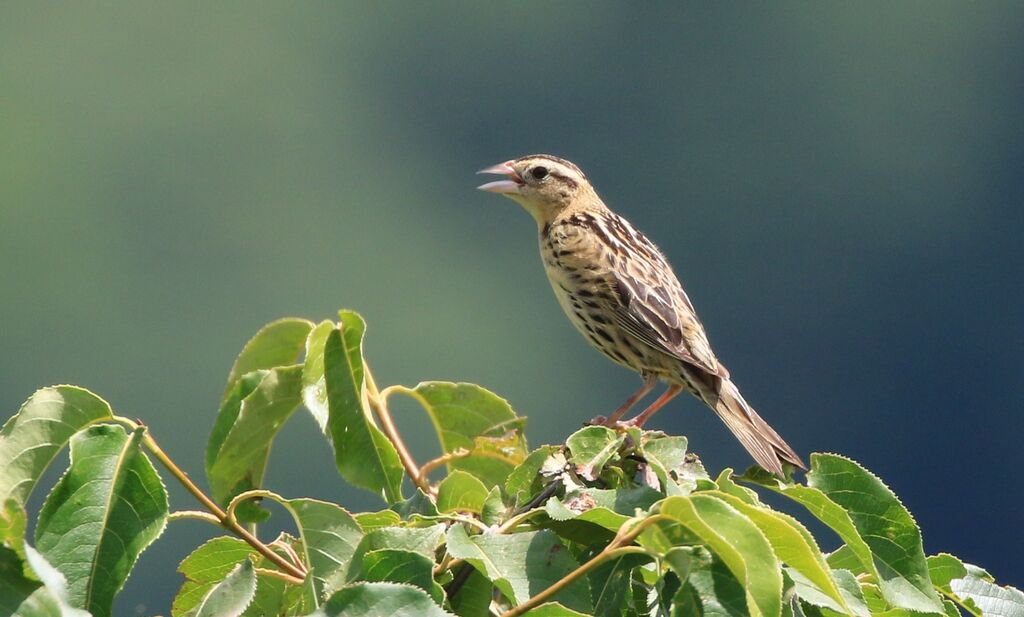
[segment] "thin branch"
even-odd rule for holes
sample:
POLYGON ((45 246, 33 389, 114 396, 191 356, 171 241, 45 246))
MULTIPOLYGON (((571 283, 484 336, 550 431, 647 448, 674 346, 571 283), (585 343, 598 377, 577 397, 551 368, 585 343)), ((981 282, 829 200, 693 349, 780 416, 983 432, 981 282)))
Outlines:
POLYGON ((210 498, 195 484, 191 480, 186 473, 177 466, 157 443, 150 433, 146 431, 143 437, 143 442, 147 448, 154 456, 182 485, 191 494, 219 521, 220 525, 246 542, 287 574, 302 582, 308 573, 302 568, 291 563, 276 553, 231 517, 210 498))
POLYGON ((579 578, 605 561, 626 554, 646 554, 647 552, 643 547, 629 546, 648 526, 671 518, 661 515, 654 515, 636 523, 629 521, 622 525, 611 543, 591 559, 522 604, 503 613, 500 617, 517 617, 540 605, 579 578))
POLYGON ((168 521, 184 520, 186 519, 201 520, 210 523, 214 525, 221 526, 221 521, 215 516, 207 512, 188 510, 171 512, 168 516, 168 521))
POLYGON ((380 422, 382 430, 395 447, 402 464, 413 483, 427 495, 434 495, 435 493, 425 476, 418 467, 397 430, 386 404, 386 399, 378 389, 369 369, 364 362, 364 373, 367 386, 369 402, 380 422))
POLYGON ((425 480, 431 471, 451 461, 466 457, 470 454, 470 451, 464 448, 457 448, 456 450, 444 454, 427 462, 420 468, 419 472, 425 480))
POLYGON ((301 585, 304 583, 304 579, 294 577, 285 573, 275 570, 258 567, 254 569, 257 574, 263 575, 279 579, 294 585, 301 585))

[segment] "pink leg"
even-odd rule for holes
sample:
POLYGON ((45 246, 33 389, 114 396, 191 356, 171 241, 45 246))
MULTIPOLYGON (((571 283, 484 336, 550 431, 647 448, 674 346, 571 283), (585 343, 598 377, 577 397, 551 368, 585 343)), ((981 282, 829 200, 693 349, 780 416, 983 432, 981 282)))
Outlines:
POLYGON ((620 425, 631 426, 639 428, 656 412, 679 394, 684 389, 683 386, 674 384, 669 386, 667 390, 646 409, 635 417, 625 422, 620 423, 620 425))
POLYGON ((644 376, 644 381, 641 387, 628 398, 620 407, 615 410, 609 418, 598 416, 587 423, 592 424, 612 426, 640 400, 644 397, 654 388, 657 383, 657 376, 652 374, 644 376))

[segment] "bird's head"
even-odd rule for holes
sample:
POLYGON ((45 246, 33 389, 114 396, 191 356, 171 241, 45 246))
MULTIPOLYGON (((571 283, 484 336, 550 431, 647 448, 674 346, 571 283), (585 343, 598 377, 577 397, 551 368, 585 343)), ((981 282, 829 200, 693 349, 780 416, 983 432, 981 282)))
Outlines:
POLYGON ((518 202, 542 225, 551 221, 567 208, 596 196, 587 178, 576 165, 566 160, 549 155, 540 154, 525 156, 483 169, 477 173, 503 175, 505 179, 491 182, 478 186, 480 190, 502 194, 518 202))

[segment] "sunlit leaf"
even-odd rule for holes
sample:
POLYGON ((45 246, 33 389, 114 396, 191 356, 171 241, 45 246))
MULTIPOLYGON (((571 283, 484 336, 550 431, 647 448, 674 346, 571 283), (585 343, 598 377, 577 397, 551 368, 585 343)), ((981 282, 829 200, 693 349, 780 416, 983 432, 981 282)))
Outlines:
POLYGON ((811 458, 811 470, 807 476, 808 485, 823 492, 827 497, 846 510, 859 534, 870 548, 879 577, 879 585, 883 594, 893 607, 925 612, 943 613, 943 606, 931 584, 919 529, 910 514, 886 485, 878 478, 853 461, 840 456, 828 454, 814 454, 811 458))
POLYGON ((950 586, 954 594, 962 600, 969 601, 973 603, 985 617, 1024 617, 1024 593, 1017 589, 1009 586, 1003 587, 977 576, 969 576, 965 578, 955 579, 950 582, 950 586))
POLYGON ((225 400, 239 378, 250 372, 296 364, 301 353, 307 336, 313 325, 309 320, 294 318, 284 318, 269 323, 259 330, 246 344, 235 361, 229 374, 223 397, 225 400))
POLYGON ((566 444, 570 452, 570 459, 579 475, 588 480, 594 480, 600 473, 605 464, 613 458, 625 440, 625 434, 617 432, 603 426, 587 426, 575 432, 567 439, 566 444))
POLYGON ((199 605, 215 585, 226 577, 229 572, 239 564, 258 554, 255 549, 243 541, 233 537, 219 537, 206 542, 191 553, 179 564, 178 570, 187 579, 175 597, 170 613, 175 617, 194 615, 199 605))
MULTIPOLYGON (((461 525, 453 525, 448 533, 448 552, 454 557, 464 559, 493 582, 498 589, 515 604, 520 604, 551 585, 579 566, 554 533, 549 530, 526 532, 509 535, 487 534, 470 537, 461 525)), ((578 579, 557 593, 552 599, 572 609, 588 612, 592 609, 589 586, 586 579, 578 579)))
POLYGON ((209 592, 199 605, 195 617, 237 617, 241 615, 253 600, 256 592, 256 577, 251 560, 244 560, 233 569, 226 577, 211 588, 209 592))
MULTIPOLYGON (((343 477, 353 485, 378 493, 389 503, 400 501, 403 470, 396 449, 374 422, 368 403, 362 347, 365 324, 355 312, 341 311, 339 327, 331 329, 324 338, 323 361, 325 386, 324 392, 329 410, 327 427, 334 449, 336 466, 343 477)), ((311 349, 309 353, 316 356, 316 351, 311 349)))
POLYGON ((129 435, 122 427, 115 425, 95 425, 71 438, 70 467, 47 498, 40 514, 35 533, 35 542, 41 554, 63 574, 68 581, 69 599, 74 606, 86 608, 97 617, 109 616, 115 594, 121 589, 141 552, 161 534, 166 524, 168 505, 166 492, 153 466, 139 448, 143 433, 141 427, 129 435))
POLYGON ((447 463, 448 471, 461 470, 476 476, 488 488, 504 484, 509 475, 527 456, 526 443, 522 433, 525 419, 516 415, 506 400, 475 384, 444 382, 422 382, 412 389, 400 388, 395 390, 416 399, 431 418, 444 454, 463 449, 469 452, 468 456, 457 457, 447 463))
POLYGON ((488 490, 481 481, 469 473, 459 470, 454 470, 438 485, 437 504, 438 510, 443 513, 462 512, 468 512, 478 514, 482 512, 483 506, 488 494, 488 490))
POLYGON ((336 592, 322 608, 308 617, 453 617, 441 608, 420 588, 410 585, 381 582, 362 582, 349 585, 336 592))
POLYGON ((429 593, 437 603, 443 602, 444 594, 440 586, 434 582, 432 571, 434 566, 434 561, 423 554, 399 549, 382 549, 368 552, 362 556, 359 580, 371 582, 391 582, 412 584, 429 593))
POLYGON ((279 430, 300 404, 302 366, 291 366, 259 371, 242 376, 227 396, 219 415, 207 449, 206 470, 214 498, 223 505, 242 492, 261 487, 273 440, 279 430))
POLYGON ((11 496, 24 505, 36 483, 51 461, 76 432, 98 422, 112 419, 112 411, 107 403, 87 390, 73 386, 55 386, 38 390, 22 406, 16 415, 10 418, 0 430, 0 500, 2 504, 11 496))

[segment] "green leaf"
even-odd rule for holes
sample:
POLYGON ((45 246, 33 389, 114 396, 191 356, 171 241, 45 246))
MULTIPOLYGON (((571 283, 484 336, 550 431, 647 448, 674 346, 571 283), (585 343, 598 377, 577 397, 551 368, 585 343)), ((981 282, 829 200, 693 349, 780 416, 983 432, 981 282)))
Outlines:
POLYGON ((681 586, 673 598, 672 617, 689 617, 699 615, 706 617, 746 617, 755 613, 747 610, 749 597, 742 584, 734 575, 722 560, 715 558, 710 563, 692 571, 685 584, 681 586))
POLYGON ((1024 593, 1013 587, 1002 587, 977 576, 969 576, 965 578, 955 579, 950 582, 950 586, 954 594, 962 601, 971 601, 985 617, 1024 617, 1024 593))
POLYGON ((494 586, 485 576, 467 564, 462 567, 470 568, 470 574, 458 592, 449 598, 453 612, 460 617, 492 617, 489 609, 492 599, 494 586))
POLYGON ((20 559, 25 560, 25 541, 27 525, 27 515, 25 509, 19 501, 12 497, 3 503, 3 508, 0 512, 0 543, 14 550, 20 559))
POLYGON ((716 491, 702 494, 707 494, 720 498, 745 515, 764 533, 778 558, 798 572, 825 595, 831 599, 844 611, 850 612, 845 600, 831 574, 831 570, 810 532, 798 521, 789 515, 753 505, 734 495, 716 491))
POLYGON ((439 603, 443 601, 444 593, 440 586, 434 582, 432 571, 434 566, 434 561, 420 553, 396 549, 381 549, 366 553, 362 558, 360 580, 371 582, 388 582, 412 584, 431 594, 432 598, 439 603))
POLYGON ((410 585, 380 582, 362 582, 346 586, 334 594, 321 609, 308 617, 453 617, 441 608, 421 589, 410 585))
POLYGON ((546 460, 557 451, 558 447, 545 445, 531 452, 509 475, 504 485, 506 494, 510 496, 516 506, 521 506, 530 501, 533 496, 541 491, 543 477, 540 472, 546 460))
POLYGON ((927 557, 927 563, 929 571, 929 578, 934 586, 948 593, 953 593, 949 583, 955 579, 967 577, 969 574, 967 569, 961 560, 954 556, 946 553, 940 553, 940 554, 927 557))
POLYGON ((622 614, 630 588, 630 583, 633 569, 651 560, 647 555, 629 554, 602 563, 589 574, 589 578, 593 608, 593 616, 598 617, 617 617, 622 614))
POLYGON ((0 431, 0 481, 0 504, 12 496, 24 505, 36 483, 52 460, 75 433, 95 423, 112 419, 112 411, 107 403, 87 390, 72 386, 53 386, 36 391, 22 406, 17 413, 5 423, 0 431))
POLYGON ((353 485, 378 493, 390 504, 402 500, 401 487, 403 471, 396 449, 374 422, 368 405, 362 347, 365 325, 362 319, 352 311, 341 311, 339 328, 332 329, 325 338, 323 357, 326 400, 329 408, 328 429, 334 447, 336 466, 343 477, 353 485))
POLYGON ((399 516, 401 520, 411 520, 417 515, 427 517, 434 517, 439 515, 437 507, 432 498, 425 494, 421 489, 417 488, 413 496, 403 501, 391 505, 391 509, 399 516))
POLYGON ((327 337, 335 328, 334 323, 329 320, 324 320, 315 326, 308 334, 306 342, 306 354, 303 369, 303 400, 304 404, 318 424, 322 432, 327 433, 329 410, 324 369, 324 350, 327 337))
POLYGON ((0 615, 11 615, 17 617, 90 617, 88 612, 70 606, 67 601, 66 581, 63 576, 38 553, 31 546, 23 545, 23 561, 16 552, 5 546, 0 546, 0 615))
POLYGON ((242 492, 261 487, 273 440, 279 430, 300 404, 302 366, 298 365, 267 370, 262 370, 244 375, 228 394, 207 448, 206 470, 214 499, 223 505, 242 492))
MULTIPOLYGON (((781 614, 782 577, 779 563, 768 540, 759 528, 746 516, 720 499, 707 495, 695 494, 688 497, 670 497, 663 500, 658 508, 659 513, 676 521, 696 536, 714 552, 730 570, 743 587, 750 614, 755 617, 776 617, 781 614)), ((641 536, 641 544, 657 547, 661 542, 652 539, 654 528, 648 528, 641 536)))
POLYGON ((271 369, 283 366, 296 364, 308 334, 313 325, 309 320, 295 318, 284 318, 270 323, 261 328, 246 344, 234 363, 228 377, 227 383, 222 400, 225 400, 237 381, 245 374, 258 370, 271 369))
POLYGON ((394 549, 405 550, 421 554, 432 559, 437 548, 444 536, 445 524, 436 524, 429 527, 418 528, 404 527, 391 527, 378 529, 365 535, 357 550, 358 555, 364 554, 371 551, 385 549, 394 549))
POLYGON ((625 434, 617 432, 603 426, 588 426, 573 433, 566 441, 570 454, 570 459, 579 475, 588 480, 595 480, 603 468, 619 450, 625 439, 625 434))
POLYGON ((376 512, 369 512, 352 514, 359 525, 365 532, 369 532, 379 528, 393 526, 401 523, 401 518, 399 514, 393 510, 384 510, 376 512))
POLYGON ((495 486, 488 491, 481 509, 480 518, 483 523, 488 526, 500 524, 512 510, 505 505, 500 487, 495 486))
MULTIPOLYGON (((515 604, 520 604, 551 585, 580 566, 551 530, 545 530, 512 534, 487 534, 469 537, 462 525, 453 525, 448 531, 448 552, 452 557, 464 559, 495 584, 500 591, 515 604)), ((589 584, 582 578, 573 582, 554 596, 553 600, 571 609, 586 612, 592 611, 589 584)))
POLYGON ((437 498, 437 508, 441 513, 466 512, 477 514, 482 512, 484 503, 488 495, 488 488, 476 477, 464 471, 454 470, 439 484, 437 498))
POLYGON ((791 568, 786 570, 787 575, 793 580, 795 592, 800 600, 819 608, 826 608, 842 615, 852 615, 856 617, 867 617, 871 614, 866 604, 857 581, 853 574, 847 570, 837 570, 833 573, 844 602, 839 602, 831 596, 823 592, 820 586, 813 582, 798 571, 791 568))
POLYGON ((910 514, 891 491, 881 480, 853 461, 836 455, 813 454, 807 480, 809 486, 821 490, 827 497, 846 510, 859 534, 870 548, 879 577, 879 586, 884 596, 893 607, 923 612, 943 613, 943 606, 931 584, 919 529, 910 514))
POLYGON ((344 509, 332 503, 311 499, 294 499, 281 502, 291 513, 298 527, 302 547, 305 552, 303 559, 309 566, 317 597, 323 597, 339 587, 347 578, 357 549, 363 537, 363 532, 356 520, 344 509))
POLYGON ((427 412, 433 422, 443 453, 451 453, 463 448, 470 454, 447 462, 449 472, 460 470, 472 474, 482 481, 487 488, 504 484, 510 473, 525 460, 527 450, 523 429, 526 420, 516 415, 506 400, 475 384, 444 382, 422 382, 412 389, 395 387, 394 391, 415 398, 427 412))
POLYGON ((237 617, 241 615, 252 601, 255 595, 257 582, 252 562, 247 559, 239 564, 221 581, 212 588, 200 604, 196 613, 196 617, 237 617))
POLYGON ((182 617, 195 614, 199 605, 217 583, 221 581, 239 564, 258 554, 255 549, 240 539, 225 536, 211 539, 193 551, 179 564, 178 570, 187 579, 175 597, 171 609, 171 614, 175 617, 182 617))
POLYGON ((166 491, 151 463, 139 449, 144 429, 139 428, 130 435, 119 425, 97 425, 75 435, 71 440, 70 466, 48 497, 41 511, 35 532, 38 550, 67 578, 70 600, 73 605, 86 608, 98 617, 109 616, 115 594, 120 590, 141 552, 161 534, 166 524, 168 505, 166 491))
POLYGON ((661 485, 661 489, 668 495, 676 495, 689 494, 696 485, 690 482, 684 487, 679 485, 671 473, 682 467, 686 461, 687 439, 681 436, 669 436, 659 433, 644 433, 641 450, 642 455, 654 471, 661 485))

